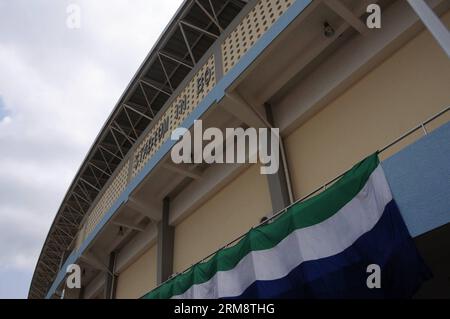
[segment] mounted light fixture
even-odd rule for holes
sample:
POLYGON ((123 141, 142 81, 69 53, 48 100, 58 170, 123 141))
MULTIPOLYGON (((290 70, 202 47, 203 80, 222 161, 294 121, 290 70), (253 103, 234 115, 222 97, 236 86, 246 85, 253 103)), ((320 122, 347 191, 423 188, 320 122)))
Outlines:
POLYGON ((324 35, 325 37, 329 38, 333 36, 334 36, 335 32, 334 28, 327 22, 325 21, 323 25, 323 29, 324 35))

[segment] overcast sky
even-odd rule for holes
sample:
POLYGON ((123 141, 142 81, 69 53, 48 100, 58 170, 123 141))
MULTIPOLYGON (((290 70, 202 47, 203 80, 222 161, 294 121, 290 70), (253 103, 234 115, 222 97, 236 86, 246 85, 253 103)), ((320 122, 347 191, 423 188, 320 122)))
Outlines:
POLYGON ((68 187, 98 132, 128 83, 160 34, 182 1, 178 0, 82 0, 73 1, 59 0, 0 0, 0 298, 26 298, 33 271, 48 230, 68 187), (81 10, 81 28, 73 29, 67 27, 68 14, 67 7, 71 4, 77 4, 81 10))

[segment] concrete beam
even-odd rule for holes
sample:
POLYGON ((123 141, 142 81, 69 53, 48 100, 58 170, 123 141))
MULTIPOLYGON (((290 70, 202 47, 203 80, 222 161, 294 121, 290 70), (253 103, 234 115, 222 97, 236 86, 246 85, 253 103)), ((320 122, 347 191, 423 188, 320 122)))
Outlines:
POLYGON ((148 202, 144 203, 132 197, 130 197, 126 203, 125 205, 129 206, 130 208, 143 215, 150 218, 152 220, 157 222, 161 220, 162 216, 162 206, 158 204, 156 204, 152 202, 148 202))
POLYGON ((64 299, 81 299, 81 296, 82 288, 70 288, 66 287, 64 290, 64 299))
POLYGON ((162 167, 173 172, 181 175, 187 177, 194 179, 199 179, 201 178, 201 174, 198 170, 190 169, 186 166, 188 165, 178 164, 177 164, 166 163, 162 164, 162 167))
POLYGON ((104 287, 105 285, 105 276, 104 272, 100 272, 85 288, 83 298, 87 299, 91 299, 98 295, 104 287))
MULTIPOLYGON (((116 250, 118 246, 122 244, 123 240, 126 239, 129 234, 133 229, 126 227, 124 227, 122 236, 116 236, 116 237, 111 243, 104 251, 106 253, 110 253, 116 250)), ((129 210, 135 212, 137 216, 134 220, 125 219, 124 215, 122 214, 115 218, 115 221, 117 221, 120 223, 125 223, 131 225, 137 225, 145 219, 147 218, 147 217, 143 215, 129 207, 126 208, 129 210)), ((139 229, 143 229, 140 226, 139 229)))
POLYGON ((138 226, 134 223, 130 221, 123 218, 118 218, 112 222, 114 223, 112 224, 119 226, 132 230, 141 231, 145 230, 144 229, 143 227, 138 226))
POLYGON ((365 34, 368 32, 368 28, 366 26, 359 18, 356 14, 355 14, 340 1, 338 0, 325 0, 324 3, 332 10, 342 18, 361 34, 365 34))
POLYGON ((141 232, 136 236, 128 243, 117 253, 115 269, 116 274, 122 271, 135 260, 144 252, 150 248, 156 241, 157 237, 157 228, 154 223, 150 223, 145 227, 144 231, 141 232))
POLYGON ((88 252, 80 256, 80 260, 86 263, 95 269, 97 269, 103 271, 108 271, 108 267, 104 264, 101 258, 92 252, 88 252))
POLYGON ((235 117, 249 126, 249 127, 260 128, 270 127, 270 125, 264 117, 251 105, 244 100, 241 96, 236 93, 226 93, 224 98, 221 103, 224 107, 225 110, 235 117))

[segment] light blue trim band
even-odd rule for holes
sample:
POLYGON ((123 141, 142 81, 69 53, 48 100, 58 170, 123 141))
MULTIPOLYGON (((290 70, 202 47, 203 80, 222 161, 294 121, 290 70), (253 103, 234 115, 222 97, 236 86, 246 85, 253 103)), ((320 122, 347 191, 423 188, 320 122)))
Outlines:
POLYGON ((416 237, 450 222, 450 121, 429 134, 385 160, 382 164, 386 177, 404 220, 412 237, 416 237))

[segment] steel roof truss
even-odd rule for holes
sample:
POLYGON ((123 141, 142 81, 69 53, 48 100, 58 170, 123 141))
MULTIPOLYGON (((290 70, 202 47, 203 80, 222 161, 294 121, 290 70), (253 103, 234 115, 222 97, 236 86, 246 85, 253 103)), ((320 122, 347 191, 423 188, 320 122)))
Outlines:
POLYGON ((144 88, 142 84, 143 83, 139 83, 139 85, 144 96, 144 98, 148 107, 148 108, 150 111, 153 117, 155 116, 154 110, 153 110, 148 98, 147 93, 146 93, 144 88))
POLYGON ((182 36, 184 40, 185 44, 187 48, 191 59, 193 64, 195 65, 196 63, 196 61, 190 46, 186 35, 182 24, 179 21, 178 25, 182 34, 182 36))
POLYGON ((172 91, 174 90, 170 80, 170 78, 165 67, 163 62, 161 58, 161 54, 159 51, 157 54, 159 62, 161 66, 166 79, 166 83, 168 84, 172 91))
POLYGON ((196 26, 188 22, 184 21, 180 21, 180 23, 191 28, 192 29, 204 34, 213 38, 214 39, 216 39, 220 36, 218 35, 213 33, 201 28, 201 27, 196 26))
POLYGON ((130 105, 130 102, 126 102, 128 103, 124 103, 123 106, 128 109, 140 115, 145 118, 146 118, 150 121, 154 120, 152 119, 154 118, 150 117, 147 115, 143 113, 138 110, 137 110, 130 105))
POLYGON ((195 0, 195 2, 210 20, 217 26, 221 33, 223 32, 223 28, 220 25, 218 19, 217 21, 217 17, 214 12, 214 9, 211 2, 209 2, 210 5, 212 10, 215 17, 211 16, 211 15, 198 0, 195 0))

